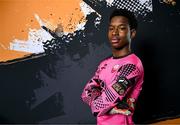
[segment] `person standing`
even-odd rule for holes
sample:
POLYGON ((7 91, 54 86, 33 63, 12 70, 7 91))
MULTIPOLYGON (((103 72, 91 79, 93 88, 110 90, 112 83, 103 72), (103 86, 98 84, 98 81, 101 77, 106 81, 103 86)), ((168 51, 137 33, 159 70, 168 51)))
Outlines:
POLYGON ((108 38, 112 49, 112 56, 107 58, 100 63, 97 70, 92 78, 86 85, 83 91, 81 96, 82 100, 90 106, 92 111, 93 115, 97 117, 97 125, 130 125, 134 124, 132 117, 135 109, 135 105, 137 101, 139 95, 142 88, 144 76, 144 71, 143 66, 141 61, 135 54, 131 52, 131 43, 132 39, 136 36, 136 32, 138 24, 136 19, 133 13, 125 9, 115 9, 111 14, 109 20, 108 38))

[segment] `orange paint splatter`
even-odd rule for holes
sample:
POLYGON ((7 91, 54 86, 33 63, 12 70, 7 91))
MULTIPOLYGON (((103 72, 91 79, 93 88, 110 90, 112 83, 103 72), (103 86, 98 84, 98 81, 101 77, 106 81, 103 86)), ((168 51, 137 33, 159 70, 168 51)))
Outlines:
POLYGON ((85 19, 83 13, 81 12, 80 5, 81 0, 25 0, 27 1, 21 0, 1 0, 0 3, 0 18, 1 16, 0 25, 0 57, 0 61, 8 60, 13 58, 17 58, 22 55, 23 56, 28 53, 19 52, 11 51, 13 52, 8 52, 9 43, 14 39, 27 40, 29 29, 29 28, 34 29, 39 29, 40 27, 37 21, 34 17, 34 14, 38 14, 43 21, 47 22, 47 27, 48 27, 53 30, 57 27, 58 24, 62 24, 64 32, 73 32, 75 29, 77 24, 78 24, 85 21, 85 19))

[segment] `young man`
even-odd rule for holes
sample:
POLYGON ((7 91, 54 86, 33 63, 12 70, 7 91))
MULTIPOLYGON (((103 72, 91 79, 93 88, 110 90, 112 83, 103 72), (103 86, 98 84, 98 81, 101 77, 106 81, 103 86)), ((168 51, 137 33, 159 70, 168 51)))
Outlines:
POLYGON ((144 73, 143 66, 140 60, 135 54, 131 53, 130 44, 131 46, 131 40, 135 37, 136 33, 137 25, 137 21, 133 13, 128 11, 124 9, 117 9, 110 15, 108 36, 111 46, 113 55, 100 63, 94 77, 89 81, 85 87, 81 97, 83 101, 87 103, 91 108, 92 112, 97 118, 97 125, 125 125, 134 124, 132 118, 134 112, 135 104, 142 88, 143 79, 144 77, 144 73))

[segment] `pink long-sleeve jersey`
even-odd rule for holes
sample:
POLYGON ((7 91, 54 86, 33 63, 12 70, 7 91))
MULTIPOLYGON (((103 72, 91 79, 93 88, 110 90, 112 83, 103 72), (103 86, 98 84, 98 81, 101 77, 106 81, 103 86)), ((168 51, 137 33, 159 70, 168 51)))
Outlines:
POLYGON ((142 88, 143 79, 144 77, 144 73, 143 66, 140 60, 135 54, 132 53, 128 55, 120 58, 118 58, 110 57, 101 62, 94 76, 93 77, 86 85, 81 96, 83 101, 87 103, 91 108, 92 112, 96 117, 97 115, 97 124, 100 125, 126 125, 133 124, 132 115, 133 117, 134 110, 134 106, 136 102, 140 92, 142 88))

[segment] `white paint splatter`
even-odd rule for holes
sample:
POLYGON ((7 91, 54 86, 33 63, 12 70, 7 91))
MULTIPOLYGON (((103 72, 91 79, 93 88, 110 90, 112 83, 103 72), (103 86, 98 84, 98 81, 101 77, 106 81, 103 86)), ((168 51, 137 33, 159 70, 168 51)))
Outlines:
MULTIPOLYGON (((85 17, 88 17, 86 16, 92 13, 92 12, 96 12, 99 17, 97 20, 95 20, 94 24, 95 22, 95 26, 96 25, 100 24, 101 15, 94 10, 87 4, 85 2, 81 2, 80 5, 81 9, 84 14, 85 17)), ((86 23, 82 23, 80 24, 79 24, 75 27, 77 27, 76 30, 83 30, 86 28, 84 27, 86 23)))
POLYGON ((80 5, 81 9, 85 16, 85 17, 90 14, 90 13, 95 12, 89 5, 84 2, 81 2, 80 5))
MULTIPOLYGON (((49 33, 44 30, 45 29, 39 28, 41 29, 29 29, 28 38, 28 40, 24 40, 14 39, 10 44, 10 50, 20 51, 23 52, 36 53, 36 54, 45 52, 44 48, 43 47, 43 42, 48 41, 46 40, 51 40, 53 38, 49 33)), ((36 18, 40 26, 45 26, 46 23, 42 21, 38 15, 36 14, 35 13, 35 18, 36 18)))
POLYGON ((106 0, 107 4, 110 5, 111 5, 114 0, 106 0))
POLYGON ((36 19, 39 23, 40 26, 45 26, 45 24, 40 18, 37 14, 34 14, 34 15, 36 19))
POLYGON ((76 29, 76 31, 80 30, 84 30, 86 28, 84 27, 86 23, 84 22, 80 24, 77 24, 76 29))
POLYGON ((25 52, 34 53, 38 54, 39 53, 43 53, 44 51, 43 46, 43 42, 48 41, 46 40, 51 40, 53 37, 47 32, 43 29, 35 30, 37 29, 30 29, 28 36, 28 40, 27 41, 23 40, 16 39, 11 42, 10 45, 10 50, 13 50, 25 52))

